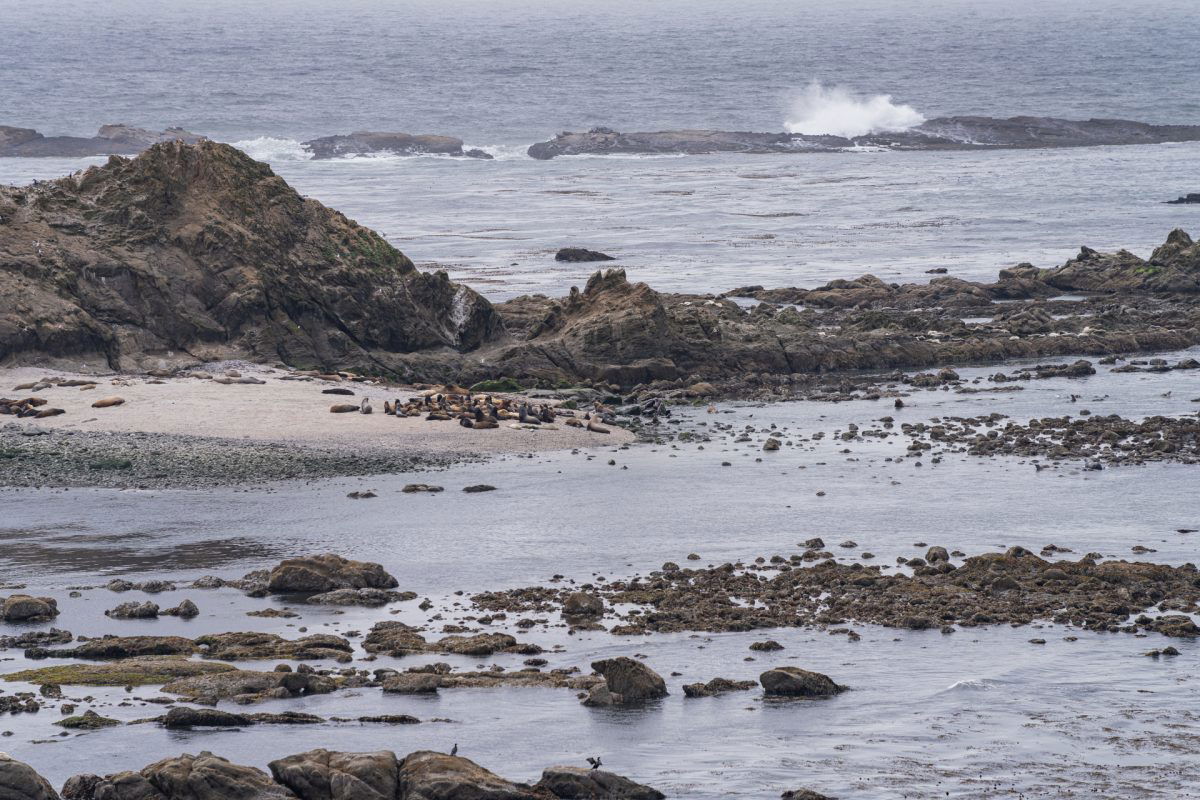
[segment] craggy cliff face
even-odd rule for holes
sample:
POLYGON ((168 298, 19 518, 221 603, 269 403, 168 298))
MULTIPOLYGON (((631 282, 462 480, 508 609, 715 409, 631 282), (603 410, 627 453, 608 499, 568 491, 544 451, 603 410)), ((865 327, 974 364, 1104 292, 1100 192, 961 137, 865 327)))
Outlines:
POLYGON ((215 357, 245 357, 299 365, 376 367, 378 353, 474 349, 498 335, 503 325, 490 304, 469 288, 450 282, 444 273, 424 274, 377 234, 313 200, 301 197, 269 168, 230 146, 206 141, 192 145, 176 142, 157 144, 135 159, 112 157, 106 165, 52 182, 0 189, 0 362, 27 360, 32 355, 117 369, 151 368, 215 357))

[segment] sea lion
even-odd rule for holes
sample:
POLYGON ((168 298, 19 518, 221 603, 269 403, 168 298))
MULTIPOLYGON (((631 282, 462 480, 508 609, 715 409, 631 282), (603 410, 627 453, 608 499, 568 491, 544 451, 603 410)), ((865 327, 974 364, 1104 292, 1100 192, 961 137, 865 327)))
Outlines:
POLYGON ((45 418, 59 415, 65 413, 65 410, 60 408, 45 408, 36 412, 34 416, 37 418, 45 418))
POLYGON ((602 426, 594 420, 589 420, 586 426, 588 431, 599 433, 607 434, 611 433, 609 429, 602 426))
POLYGON ((108 396, 95 401, 92 405, 93 408, 104 408, 122 405, 125 401, 122 397, 116 396, 108 396))
POLYGON ((395 413, 394 407, 391 404, 386 398, 383 405, 383 413, 386 415, 394 415, 395 413))
POLYGON ((584 427, 584 422, 577 418, 573 417, 569 417, 564 420, 564 424, 571 427, 581 428, 584 427))
POLYGON ((474 421, 468 417, 464 416, 459 417, 459 422, 462 427, 469 428, 474 428, 474 421))
POLYGON ((322 390, 322 394, 335 395, 352 395, 355 393, 351 389, 339 387, 331 388, 322 390))
POLYGON ((480 420, 475 421, 472 425, 473 428, 478 430, 489 429, 496 429, 499 427, 499 423, 495 419, 489 418, 485 418, 480 420))
POLYGON ((369 398, 364 397, 361 402, 359 409, 360 413, 365 414, 369 414, 373 413, 373 408, 370 403, 369 398))
POLYGON ((540 407, 539 416, 540 421, 546 423, 552 423, 556 421, 555 411, 548 405, 544 405, 540 407))
POLYGON ((338 403, 340 404, 335 404, 330 407, 330 413, 348 413, 355 412, 360 410, 360 406, 358 405, 347 403, 338 403))

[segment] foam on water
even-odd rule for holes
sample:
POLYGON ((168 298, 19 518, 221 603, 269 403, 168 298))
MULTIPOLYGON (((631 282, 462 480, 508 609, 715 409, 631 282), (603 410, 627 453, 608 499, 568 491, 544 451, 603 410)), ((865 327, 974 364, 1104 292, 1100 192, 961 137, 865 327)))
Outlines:
POLYGON ((815 135, 823 134, 852 137, 876 133, 903 131, 921 124, 927 118, 910 105, 895 103, 889 94, 860 95, 840 86, 826 87, 814 79, 794 100, 784 127, 788 132, 815 135))

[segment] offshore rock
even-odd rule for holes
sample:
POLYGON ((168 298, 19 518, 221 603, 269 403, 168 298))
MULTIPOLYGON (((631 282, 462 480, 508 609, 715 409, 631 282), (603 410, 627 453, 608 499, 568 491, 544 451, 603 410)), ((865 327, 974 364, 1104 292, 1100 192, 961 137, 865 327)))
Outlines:
POLYGON ((303 142, 301 146, 312 154, 313 159, 322 159, 383 154, 406 156, 434 154, 451 156, 490 159, 494 156, 477 149, 463 151, 463 140, 454 137, 423 134, 416 135, 398 132, 356 132, 346 135, 326 136, 303 142))

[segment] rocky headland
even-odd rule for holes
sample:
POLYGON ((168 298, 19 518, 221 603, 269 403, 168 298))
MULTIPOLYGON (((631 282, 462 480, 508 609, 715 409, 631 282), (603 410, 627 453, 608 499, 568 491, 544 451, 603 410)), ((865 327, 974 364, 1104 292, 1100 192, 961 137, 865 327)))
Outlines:
POLYGON ((811 289, 744 287, 726 295, 668 294, 628 280, 623 269, 598 272, 566 297, 526 296, 495 305, 442 273, 423 273, 380 236, 295 191, 267 167, 226 144, 170 142, 155 145, 136 159, 119 158, 60 180, 0 190, 0 363, 132 371, 194 367, 216 359, 237 358, 329 371, 340 368, 412 381, 472 383, 508 378, 530 385, 583 384, 625 390, 657 383, 739 382, 769 376, 785 380, 844 371, 925 367, 1026 357, 1128 353, 1183 348, 1200 341, 1195 295, 1200 289, 1200 246, 1178 229, 1149 258, 1083 249, 1077 257, 1052 270, 1023 265, 1003 270, 992 284, 939 276, 926 284, 890 284, 868 275, 811 289), (1075 303, 1054 299, 1067 291, 1088 293, 1075 303), (758 299, 751 310, 731 297, 758 299))
POLYGON ((675 130, 621 133, 603 126, 581 133, 563 132, 551 140, 536 143, 528 148, 528 156, 544 160, 565 155, 647 154, 682 154, 693 155, 717 153, 778 154, 826 153, 861 148, 907 150, 1029 149, 1113 145, 1151 144, 1200 140, 1200 125, 1155 125, 1128 120, 1110 119, 1071 120, 1049 117, 1021 116, 1004 119, 980 116, 958 116, 930 119, 908 130, 851 137, 824 134, 743 132, 712 130, 675 130))

